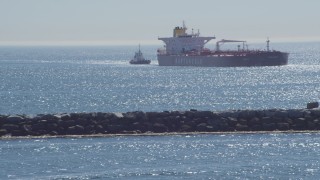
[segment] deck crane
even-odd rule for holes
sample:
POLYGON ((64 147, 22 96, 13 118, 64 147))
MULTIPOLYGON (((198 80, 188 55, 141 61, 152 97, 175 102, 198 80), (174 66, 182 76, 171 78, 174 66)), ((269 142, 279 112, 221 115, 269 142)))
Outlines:
MULTIPOLYGON (((245 42, 247 41, 237 40, 227 40, 223 39, 221 40, 216 42, 216 50, 217 52, 220 51, 220 44, 226 43, 241 42, 243 43, 243 49, 244 51, 245 42)), ((238 47, 238 50, 240 50, 240 44, 238 47)))

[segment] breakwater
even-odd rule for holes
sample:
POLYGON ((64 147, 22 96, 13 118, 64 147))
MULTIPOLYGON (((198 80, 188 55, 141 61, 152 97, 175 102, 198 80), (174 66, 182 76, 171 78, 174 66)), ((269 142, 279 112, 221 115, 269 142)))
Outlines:
POLYGON ((198 111, 192 109, 188 111, 174 111, 152 112, 144 112, 140 111, 121 113, 104 113, 100 112, 90 113, 73 113, 51 114, 40 114, 32 116, 24 115, 0 115, 0 136, 42 136, 47 135, 51 136, 62 135, 87 135, 110 134, 131 134, 154 133, 169 133, 174 132, 178 133, 187 132, 224 132, 247 131, 297 131, 320 130, 320 109, 294 109, 286 110, 280 109, 258 110, 241 110, 217 112, 215 111, 198 111))

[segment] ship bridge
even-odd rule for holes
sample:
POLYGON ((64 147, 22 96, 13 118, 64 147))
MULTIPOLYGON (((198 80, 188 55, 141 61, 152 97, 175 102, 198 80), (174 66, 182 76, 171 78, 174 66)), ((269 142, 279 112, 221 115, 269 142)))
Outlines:
POLYGON ((158 38, 158 40, 162 40, 165 44, 167 54, 179 54, 190 51, 197 51, 199 52, 204 48, 205 44, 209 42, 211 40, 216 38, 214 37, 200 37, 200 32, 195 33, 194 34, 193 29, 191 34, 186 33, 187 28, 183 22, 183 27, 175 27, 173 31, 173 37, 170 37, 158 38))

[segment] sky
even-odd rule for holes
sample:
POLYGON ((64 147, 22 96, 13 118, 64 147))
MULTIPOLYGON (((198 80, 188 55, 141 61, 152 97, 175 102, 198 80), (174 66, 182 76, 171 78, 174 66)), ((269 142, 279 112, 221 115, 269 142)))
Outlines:
POLYGON ((235 0, 119 0, 0 0, 0 45, 109 45, 158 44, 162 43, 156 38, 172 36, 173 27, 182 26, 184 20, 191 33, 192 27, 196 32, 199 28, 202 36, 215 36, 219 39, 231 39, 264 42, 268 37, 275 42, 308 41, 320 41, 320 0, 235 0))

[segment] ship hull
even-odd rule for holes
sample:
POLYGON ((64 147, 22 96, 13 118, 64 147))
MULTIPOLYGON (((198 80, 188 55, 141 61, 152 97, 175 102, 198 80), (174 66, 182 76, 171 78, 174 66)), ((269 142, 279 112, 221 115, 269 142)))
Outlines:
POLYGON ((164 55, 158 54, 157 59, 158 57, 158 62, 160 66, 193 66, 216 67, 230 67, 263 66, 279 66, 288 64, 288 53, 276 51, 277 52, 266 52, 256 53, 244 55, 235 56, 229 55, 231 56, 225 55, 196 55, 190 56, 184 55, 164 55))
POLYGON ((151 60, 147 60, 135 61, 131 60, 130 63, 131 64, 139 65, 140 64, 150 64, 151 62, 151 60))

